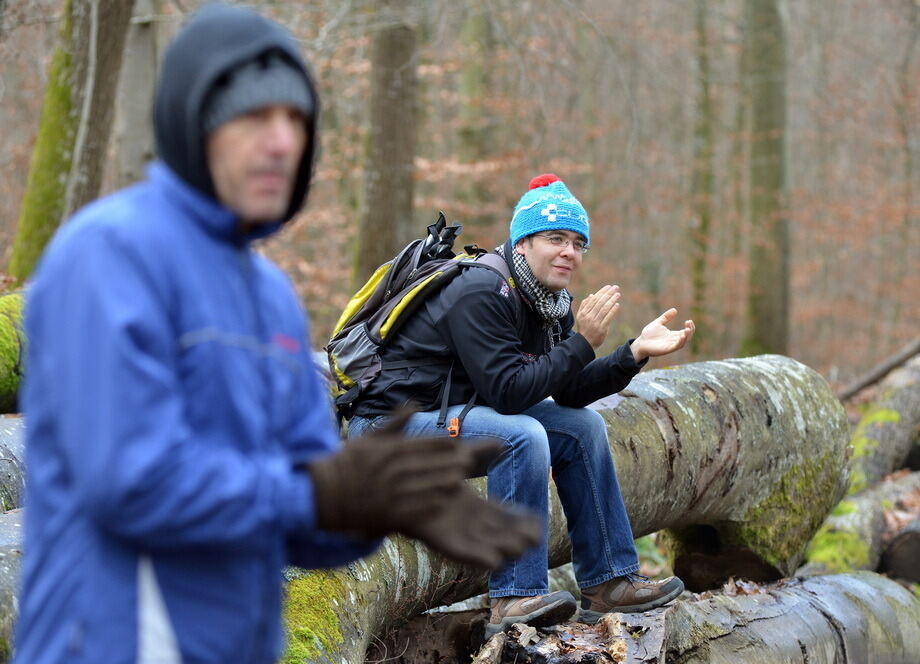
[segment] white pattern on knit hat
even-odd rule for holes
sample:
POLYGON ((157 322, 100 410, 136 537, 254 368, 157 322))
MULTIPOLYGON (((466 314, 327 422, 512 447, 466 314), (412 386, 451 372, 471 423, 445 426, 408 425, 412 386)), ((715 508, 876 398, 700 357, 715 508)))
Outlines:
POLYGON ((516 205, 510 225, 510 238, 513 245, 523 238, 538 232, 554 230, 568 230, 581 234, 590 245, 590 225, 586 210, 556 175, 545 174, 532 179, 529 191, 524 194, 516 205))

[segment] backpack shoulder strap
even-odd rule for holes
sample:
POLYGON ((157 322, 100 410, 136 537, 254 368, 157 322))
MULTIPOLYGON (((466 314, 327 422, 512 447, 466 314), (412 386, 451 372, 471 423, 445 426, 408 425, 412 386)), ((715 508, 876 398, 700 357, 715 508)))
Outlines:
POLYGON ((474 259, 463 260, 463 264, 467 266, 479 267, 490 269, 494 272, 498 273, 508 285, 512 294, 511 298, 517 332, 522 335, 523 316, 522 312, 525 302, 521 293, 515 282, 508 265, 504 258, 500 255, 495 253, 486 253, 478 256, 474 259))

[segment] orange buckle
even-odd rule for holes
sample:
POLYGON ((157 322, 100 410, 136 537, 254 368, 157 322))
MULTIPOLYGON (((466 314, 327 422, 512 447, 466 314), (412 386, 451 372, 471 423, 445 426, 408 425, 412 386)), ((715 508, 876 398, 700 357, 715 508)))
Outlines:
POLYGON ((459 418, 455 417, 450 420, 450 424, 448 427, 449 436, 453 438, 458 437, 460 433, 460 423, 459 418))

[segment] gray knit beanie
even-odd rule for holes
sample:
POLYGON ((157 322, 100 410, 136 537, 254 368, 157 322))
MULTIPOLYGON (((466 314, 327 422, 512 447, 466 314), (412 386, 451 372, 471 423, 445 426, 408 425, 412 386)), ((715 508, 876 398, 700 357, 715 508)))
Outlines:
POLYGON ((204 104, 202 118, 204 135, 208 135, 223 124, 239 115, 267 106, 278 104, 288 105, 301 111, 308 116, 314 112, 314 103, 306 81, 302 73, 279 52, 271 51, 253 60, 248 61, 220 78, 214 85, 208 94, 204 104))

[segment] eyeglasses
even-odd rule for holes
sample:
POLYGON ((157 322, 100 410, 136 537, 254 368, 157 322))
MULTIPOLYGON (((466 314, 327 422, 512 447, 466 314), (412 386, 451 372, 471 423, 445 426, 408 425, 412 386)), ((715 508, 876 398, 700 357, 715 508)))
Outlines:
POLYGON ((560 234, 551 234, 535 233, 534 235, 547 239, 550 244, 558 248, 566 248, 571 244, 574 248, 574 249, 582 254, 586 254, 589 250, 586 240, 576 239, 572 240, 560 234))

